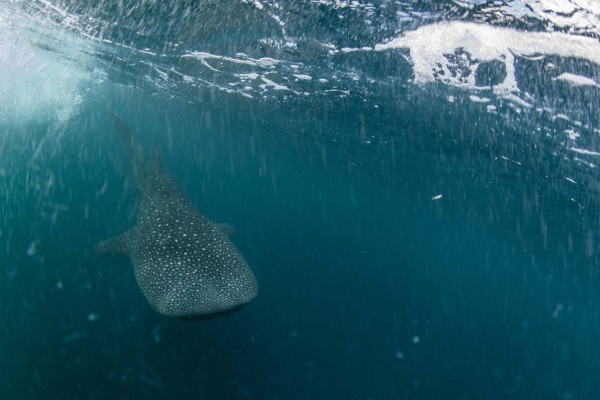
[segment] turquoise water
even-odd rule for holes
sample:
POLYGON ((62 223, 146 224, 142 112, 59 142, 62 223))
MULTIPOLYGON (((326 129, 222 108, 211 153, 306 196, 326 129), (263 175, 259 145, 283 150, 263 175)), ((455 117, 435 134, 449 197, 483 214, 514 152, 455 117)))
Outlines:
POLYGON ((598 181, 600 67, 596 9, 574 2, 405 2, 178 2, 41 2, 0 2, 0 28, 9 34, 0 43, 0 303, 0 399, 596 399, 600 394, 600 327, 598 181), (134 226, 138 200, 126 156, 107 113, 118 113, 132 128, 148 151, 157 150, 167 171, 204 216, 236 227, 232 240, 254 271, 260 286, 258 298, 237 313, 211 320, 190 322, 166 318, 152 311, 137 285, 128 257, 94 255, 93 244, 134 226), (555 18, 575 6, 565 28, 555 18))

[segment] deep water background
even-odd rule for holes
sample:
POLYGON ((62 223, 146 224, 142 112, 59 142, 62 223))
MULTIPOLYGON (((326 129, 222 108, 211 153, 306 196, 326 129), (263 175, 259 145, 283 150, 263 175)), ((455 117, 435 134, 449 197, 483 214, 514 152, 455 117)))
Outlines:
MULTIPOLYGON (((50 126, 19 126, 19 133, 3 143, 5 174, 1 177, 5 202, 1 286, 2 351, 0 396, 4 399, 339 398, 373 399, 388 398, 593 398, 598 391, 598 289, 595 248, 586 255, 585 225, 595 203, 588 203, 584 212, 565 209, 558 177, 570 165, 550 160, 549 177, 538 177, 546 162, 534 155, 518 168, 493 154, 524 150, 513 142, 465 129, 464 124, 486 117, 473 110, 473 119, 449 118, 439 95, 419 93, 431 105, 419 116, 408 103, 373 111, 361 99, 325 100, 313 109, 295 110, 293 105, 217 97, 195 106, 148 95, 135 89, 109 84, 60 133, 50 126), (167 169, 205 216, 235 225, 234 241, 257 275, 261 291, 257 300, 236 314, 210 321, 186 322, 164 318, 150 309, 137 286, 127 257, 97 256, 89 250, 94 242, 117 234, 134 224, 136 195, 128 180, 128 163, 106 115, 108 110, 119 112, 139 134, 149 151, 155 144, 167 169), (395 154, 350 139, 373 131, 395 143, 395 154), (459 132, 473 139, 453 144, 459 132)), ((539 140, 535 145, 542 154, 552 145, 539 140)))
MULTIPOLYGON (((0 2, 0 54, 0 400, 143 399, 520 399, 594 400, 600 398, 600 289, 599 192, 597 158, 600 154, 599 86, 579 86, 558 78, 563 71, 600 82, 600 67, 589 61, 553 55, 513 55, 518 90, 503 95, 483 86, 500 84, 507 75, 504 59, 480 64, 477 90, 437 80, 415 85, 410 51, 405 48, 379 52, 372 48, 427 24, 442 21, 472 21, 518 30, 526 39, 529 32, 551 30, 553 14, 523 16, 513 2, 460 1, 356 2, 120 1, 0 2), (107 113, 117 113, 132 127, 149 154, 158 154, 168 172, 204 216, 236 227, 232 240, 252 268, 259 282, 259 297, 237 313, 207 321, 186 322, 162 317, 152 310, 139 290, 128 257, 94 255, 93 244, 125 231, 135 223, 137 199, 127 160, 107 113), (263 79, 287 85, 284 89, 263 79)), ((449 69, 459 77, 475 64, 460 48, 447 55, 449 69)), ((597 37, 582 24, 575 33, 597 37)), ((595 13, 576 10, 591 22, 595 13)))

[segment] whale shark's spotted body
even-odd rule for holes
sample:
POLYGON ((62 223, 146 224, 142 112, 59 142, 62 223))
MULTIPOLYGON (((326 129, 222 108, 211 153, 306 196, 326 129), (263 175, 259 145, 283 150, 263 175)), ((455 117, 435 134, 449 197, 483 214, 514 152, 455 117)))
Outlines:
POLYGON ((216 224, 200 214, 175 184, 162 171, 158 163, 147 163, 139 146, 134 145, 132 135, 121 120, 113 115, 113 119, 132 157, 134 176, 140 188, 141 197, 136 226, 118 237, 99 243, 96 248, 102 253, 129 254, 133 263, 136 279, 143 293, 152 307, 161 314, 172 317, 187 319, 203 318, 235 310, 254 299, 258 289, 255 277, 244 259, 227 237, 229 226, 216 224))

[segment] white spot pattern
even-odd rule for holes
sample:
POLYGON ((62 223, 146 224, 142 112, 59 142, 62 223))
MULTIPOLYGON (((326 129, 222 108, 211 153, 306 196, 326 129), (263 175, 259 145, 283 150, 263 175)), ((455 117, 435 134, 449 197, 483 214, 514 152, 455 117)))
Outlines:
POLYGON ((158 312, 167 316, 181 318, 197 318, 238 308, 256 298, 258 287, 254 275, 244 259, 225 234, 211 221, 197 212, 195 208, 171 180, 155 166, 145 163, 136 171, 142 195, 136 227, 121 237, 127 242, 118 244, 126 249, 132 260, 137 282, 151 306, 158 312))

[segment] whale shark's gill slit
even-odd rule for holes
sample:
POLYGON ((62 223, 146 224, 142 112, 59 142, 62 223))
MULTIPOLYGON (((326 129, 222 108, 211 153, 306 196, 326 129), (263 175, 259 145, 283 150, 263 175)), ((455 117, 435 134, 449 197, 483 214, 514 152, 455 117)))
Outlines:
POLYGON ((177 186, 163 171, 158 160, 148 162, 141 147, 135 140, 135 136, 124 121, 111 113, 111 118, 130 158, 133 175, 141 196, 137 218, 137 225, 120 236, 98 243, 96 248, 99 253, 128 254, 133 264, 135 276, 139 286, 151 306, 158 312, 164 315, 187 320, 208 318, 236 311, 256 297, 258 288, 254 275, 244 259, 228 238, 234 231, 228 224, 215 224, 198 212, 177 186))

